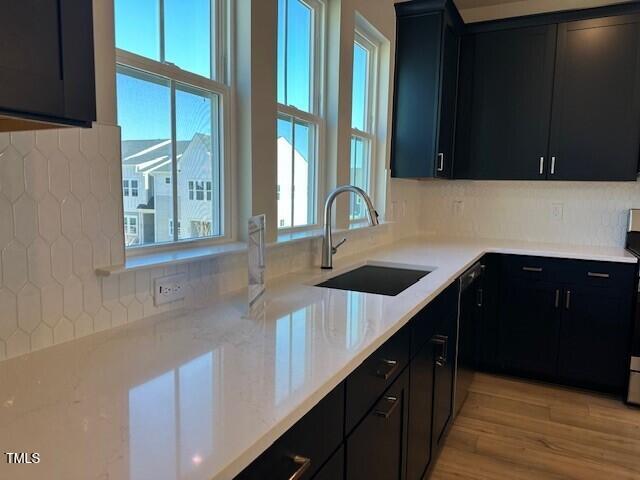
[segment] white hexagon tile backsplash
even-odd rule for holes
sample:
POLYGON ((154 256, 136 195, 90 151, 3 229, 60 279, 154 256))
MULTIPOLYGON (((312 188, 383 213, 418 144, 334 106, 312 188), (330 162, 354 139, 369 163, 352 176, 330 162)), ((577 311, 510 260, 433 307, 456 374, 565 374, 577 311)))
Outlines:
POLYGON ((124 260, 120 167, 119 127, 95 124, 91 129, 65 129, 30 132, 0 133, 0 359, 12 357, 91 332, 95 318, 99 328, 103 328, 110 315, 102 306, 100 281, 94 273, 96 267, 122 264, 124 260), (82 315, 92 317, 87 322, 82 315))
POLYGON ((515 181, 501 182, 479 181, 428 181, 422 183, 422 225, 425 232, 461 237, 477 237, 597 246, 610 246, 623 247, 629 208, 640 208, 640 182, 539 182, 515 181), (552 214, 553 205, 562 205, 562 218, 555 218, 552 214), (462 206, 456 210, 454 202, 462 202, 462 206))

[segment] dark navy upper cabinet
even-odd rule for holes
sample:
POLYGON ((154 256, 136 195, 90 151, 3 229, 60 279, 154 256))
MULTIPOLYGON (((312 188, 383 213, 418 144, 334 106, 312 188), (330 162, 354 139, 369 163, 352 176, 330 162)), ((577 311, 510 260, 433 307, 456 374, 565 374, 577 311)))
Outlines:
POLYGON ((4 2, 0 19, 0 130, 9 130, 41 127, 51 124, 89 126, 96 117, 92 0, 23 0, 18 2, 4 2))
POLYGON ((640 148, 640 17, 638 5, 619 6, 511 19, 470 26, 463 44, 460 87, 455 171, 454 178, 504 180, 634 181, 637 177, 640 148))
POLYGON ((558 26, 558 42, 551 135, 549 179, 562 180, 636 180, 640 147, 640 14, 634 14, 563 23, 558 26))
POLYGON ((487 32, 471 36, 465 43, 466 54, 471 57, 461 64, 461 78, 470 84, 462 95, 459 108, 466 109, 469 124, 461 127, 460 143, 469 142, 467 147, 461 145, 460 150, 466 154, 456 155, 455 178, 531 180, 546 179, 547 155, 553 86, 556 36, 556 25, 545 25, 533 27, 487 32))
POLYGON ((396 61, 391 166, 392 177, 401 178, 425 178, 436 177, 449 178, 452 173, 456 111, 459 46, 459 33, 462 23, 456 8, 451 0, 423 0, 397 4, 396 61))

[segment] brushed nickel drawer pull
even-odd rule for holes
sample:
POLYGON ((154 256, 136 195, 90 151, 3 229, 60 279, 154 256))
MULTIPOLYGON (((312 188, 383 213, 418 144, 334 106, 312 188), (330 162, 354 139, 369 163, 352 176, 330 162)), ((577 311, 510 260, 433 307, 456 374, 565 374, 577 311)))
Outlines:
POLYGON ((571 299, 571 292, 569 289, 566 293, 566 302, 565 306, 568 311, 570 309, 571 299))
POLYGON ((383 397, 383 399, 388 405, 387 410, 377 409, 374 412, 374 414, 383 418, 388 419, 391 415, 397 406, 399 402, 397 397, 392 395, 383 397))
POLYGON ((559 307, 560 290, 556 288, 555 298, 555 307, 556 309, 559 308, 559 307))
POLYGON ((376 371, 376 376, 386 381, 393 376, 399 365, 397 361, 388 359, 382 359, 381 364, 376 371))
POLYGON ((604 273, 602 273, 588 272, 587 276, 594 278, 601 278, 606 279, 610 278, 610 274, 604 273))
POLYGON ((539 267, 530 267, 524 266, 526 267, 522 267, 522 270, 527 272, 531 272, 540 273, 543 271, 543 268, 539 267))
POLYGON ((302 478, 302 477, 311 466, 311 459, 309 458, 298 455, 294 455, 291 459, 295 465, 299 465, 299 467, 289 478, 289 480, 298 480, 302 478))

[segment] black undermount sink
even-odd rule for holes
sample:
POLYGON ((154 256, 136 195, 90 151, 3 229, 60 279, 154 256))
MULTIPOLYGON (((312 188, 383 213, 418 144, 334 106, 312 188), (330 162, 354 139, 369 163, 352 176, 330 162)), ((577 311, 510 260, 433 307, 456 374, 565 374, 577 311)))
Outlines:
POLYGON ((412 269, 372 265, 365 265, 342 274, 316 285, 315 286, 335 289, 377 294, 391 296, 395 296, 417 282, 422 278, 432 272, 429 271, 412 269))

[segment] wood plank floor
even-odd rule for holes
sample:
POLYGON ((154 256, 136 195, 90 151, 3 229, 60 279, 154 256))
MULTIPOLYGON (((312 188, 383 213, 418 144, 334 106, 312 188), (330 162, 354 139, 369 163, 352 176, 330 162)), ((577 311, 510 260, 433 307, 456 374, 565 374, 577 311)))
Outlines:
POLYGON ((502 377, 477 374, 471 387, 469 396, 450 432, 431 476, 432 480, 470 479, 479 480, 515 479, 532 480, 560 479, 597 480, 640 479, 640 410, 626 406, 619 400, 586 392, 502 377))

